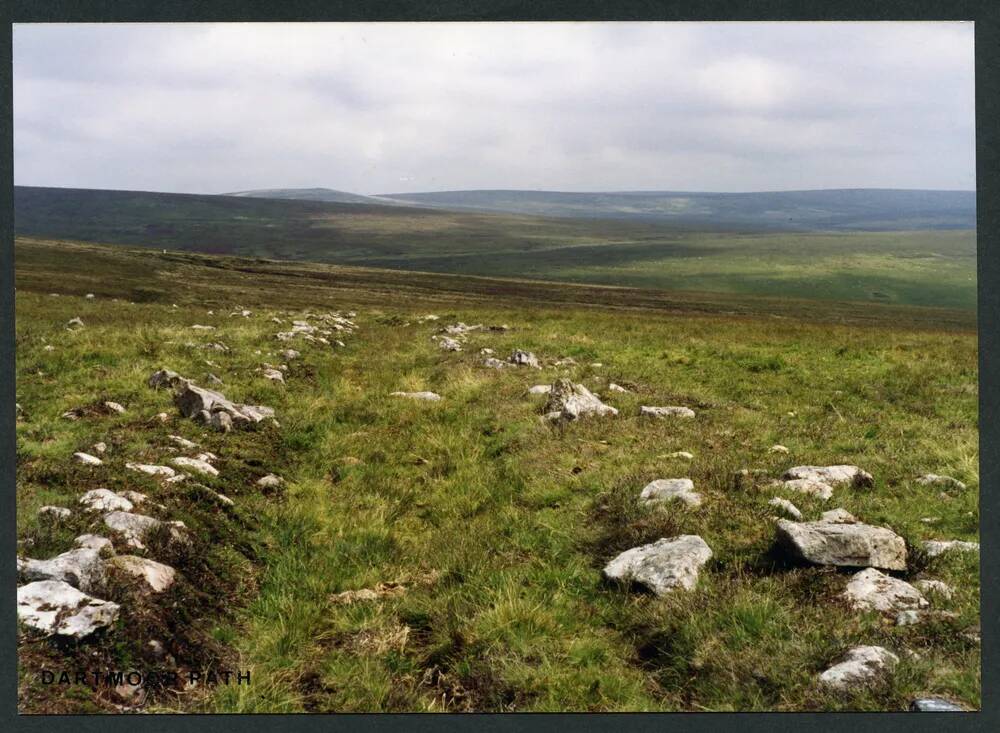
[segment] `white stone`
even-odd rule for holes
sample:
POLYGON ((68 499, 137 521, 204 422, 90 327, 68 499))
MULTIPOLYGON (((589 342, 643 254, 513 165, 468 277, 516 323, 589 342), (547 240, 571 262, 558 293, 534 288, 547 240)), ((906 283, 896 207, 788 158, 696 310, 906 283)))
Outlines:
POLYGON ((770 453, 784 454, 788 454, 789 450, 786 446, 779 444, 775 444, 770 447, 769 450, 770 453))
POLYGON ((189 450, 196 448, 198 444, 192 441, 186 439, 180 436, 174 435, 169 435, 168 438, 173 442, 182 448, 189 450))
POLYGON ((405 398, 428 401, 437 401, 441 400, 441 396, 433 392, 427 391, 409 392, 397 391, 390 393, 390 396, 405 397, 405 398))
POLYGON ((104 407, 113 412, 120 414, 126 413, 126 408, 119 403, 111 401, 104 401, 104 407))
POLYGON ((833 494, 833 487, 824 482, 812 479, 795 479, 776 482, 775 486, 799 493, 816 497, 825 501, 831 498, 833 494))
POLYGON ((666 455, 667 458, 675 458, 680 459, 693 460, 694 456, 692 453, 685 451, 676 451, 666 455))
POLYGON ((786 520, 777 520, 777 541, 791 556, 814 564, 853 567, 871 567, 898 570, 906 570, 906 549, 904 540, 889 529, 860 523, 850 524, 839 524, 824 522, 797 523, 786 520))
POLYGON ((873 568, 868 568, 854 575, 848 583, 843 595, 854 609, 864 611, 894 612, 906 609, 916 609, 928 606, 928 602, 917 588, 904 581, 884 574, 873 568))
POLYGON ((876 646, 858 646, 849 650, 842 661, 823 672, 819 677, 819 682, 823 685, 834 689, 841 690, 871 681, 881 674, 892 670, 899 663, 899 657, 882 647, 876 646))
POLYGON ((118 604, 91 597, 62 581, 46 580, 33 582, 17 589, 17 609, 19 621, 29 627, 47 634, 56 634, 80 639, 114 623, 120 610, 118 604))
POLYGON ((107 449, 107 445, 103 441, 101 442, 95 443, 92 447, 95 453, 101 454, 105 453, 107 449))
POLYGON ((108 528, 121 534, 129 546, 139 549, 145 548, 143 542, 149 533, 160 527, 163 523, 152 517, 126 512, 117 511, 107 514, 103 519, 104 523, 108 528))
POLYGON ((700 569, 712 556, 712 550, 698 535, 682 535, 674 538, 663 538, 651 544, 630 549, 614 558, 602 571, 606 579, 643 585, 657 595, 662 596, 678 588, 689 590, 695 587, 700 569))
POLYGON ((672 417, 691 418, 695 417, 694 411, 689 408, 680 406, 640 406, 639 415, 642 416, 660 418, 672 417))
POLYGON ((702 502, 702 495, 694 491, 694 485, 692 480, 687 478, 677 478, 675 479, 660 479, 652 481, 644 487, 640 495, 640 502, 645 504, 654 503, 663 503, 678 499, 690 507, 699 507, 702 502))
POLYGON ((72 513, 70 509, 48 505, 39 508, 37 513, 39 517, 48 517, 58 521, 70 517, 72 513))
POLYGON ((930 540, 923 543, 924 550, 929 557, 936 557, 944 553, 952 550, 966 552, 979 552, 979 544, 970 542, 954 540, 949 541, 939 540, 930 540))
POLYGON ((547 415, 556 415, 556 419, 574 420, 587 415, 610 416, 618 416, 618 410, 603 403, 582 384, 575 384, 567 379, 559 379, 552 385, 545 408, 547 415))
POLYGON ((27 559, 18 559, 18 576, 25 581, 55 580, 64 582, 84 592, 90 592, 101 584, 104 576, 102 561, 98 549, 78 548, 63 553, 47 560, 27 559))
POLYGON ((947 600, 951 599, 953 595, 953 588, 942 581, 933 579, 919 579, 914 582, 914 586, 925 593, 936 594, 947 600))
POLYGON ((132 502, 125 498, 120 496, 109 490, 104 488, 100 488, 88 491, 80 497, 79 502, 82 505, 89 511, 105 512, 116 511, 123 511, 128 512, 132 510, 133 506, 132 502))
POLYGON ((219 475, 219 470, 212 466, 206 461, 195 458, 183 457, 176 457, 171 459, 171 464, 177 467, 191 470, 197 473, 214 477, 219 475))
POLYGON ((777 508, 783 511, 790 516, 797 520, 801 520, 803 515, 799 509, 791 502, 785 499, 777 497, 774 497, 769 500, 768 504, 777 508))
POLYGON ((872 475, 855 466, 850 465, 814 466, 805 465, 793 467, 787 470, 783 477, 787 480, 805 479, 822 482, 832 486, 843 484, 852 485, 856 487, 871 487, 874 483, 872 475))
POLYGON ((168 478, 176 475, 176 471, 172 468, 165 466, 146 464, 129 463, 126 463, 126 468, 138 472, 157 477, 163 477, 168 478))
POLYGON ((551 390, 551 385, 541 384, 543 385, 535 385, 528 389, 528 393, 533 395, 544 394, 549 394, 551 390))
POLYGON ((97 466, 102 465, 103 461, 95 456, 81 452, 77 452, 72 455, 77 462, 86 465, 97 466))
POLYGON ((454 339, 447 337, 441 337, 438 342, 438 347, 444 350, 457 352, 462 350, 461 343, 454 339))
POLYGON ((610 383, 608 386, 608 392, 624 393, 628 393, 629 390, 615 383, 610 383))
POLYGON ((282 478, 272 473, 262 477, 256 481, 256 485, 263 488, 276 488, 281 486, 285 483, 283 478, 282 478))
POLYGON ((921 476, 916 479, 916 483, 929 486, 937 486, 945 488, 953 488, 961 490, 966 489, 966 485, 962 482, 950 476, 940 475, 930 473, 921 476))
POLYGON ((88 533, 79 536, 74 539, 74 544, 77 548, 95 550, 102 556, 115 554, 113 544, 110 539, 97 535, 88 533))
POLYGON ((854 516, 842 508, 838 508, 821 513, 821 522, 848 524, 855 523, 858 521, 854 516))
POLYGON ((164 591, 174 583, 176 572, 172 567, 149 559, 131 555, 123 555, 115 557, 108 561, 109 565, 134 577, 142 580, 146 589, 156 593, 164 591))

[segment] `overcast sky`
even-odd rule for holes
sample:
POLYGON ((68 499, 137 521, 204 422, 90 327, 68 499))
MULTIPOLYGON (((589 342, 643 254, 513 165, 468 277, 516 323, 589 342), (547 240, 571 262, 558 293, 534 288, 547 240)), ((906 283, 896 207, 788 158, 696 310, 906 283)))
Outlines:
POLYGON ((494 188, 569 190, 657 190, 738 191, 857 187, 974 189, 974 26, 960 23, 530 23, 399 24, 243 24, 15 25, 14 30, 15 180, 16 184, 210 193, 277 187, 327 187, 362 193, 494 188))

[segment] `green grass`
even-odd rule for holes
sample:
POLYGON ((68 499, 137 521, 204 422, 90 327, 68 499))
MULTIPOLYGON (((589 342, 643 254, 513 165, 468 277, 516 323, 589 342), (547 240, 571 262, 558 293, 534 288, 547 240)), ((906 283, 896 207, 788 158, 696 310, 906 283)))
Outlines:
MULTIPOLYGON (((979 647, 958 633, 979 620, 977 557, 927 558, 914 549, 904 578, 935 577, 954 585, 956 620, 902 628, 848 609, 840 600, 849 572, 781 564, 772 555, 771 490, 733 483, 735 470, 756 467, 775 475, 793 464, 854 462, 876 475, 873 490, 839 489, 830 503, 790 495, 808 519, 839 505, 868 522, 892 527, 914 547, 927 538, 978 539, 977 343, 969 323, 944 310, 841 306, 828 313, 804 301, 706 300, 615 289, 560 287, 151 253, 22 241, 17 250, 18 400, 27 414, 18 425, 18 537, 39 537, 33 510, 43 503, 67 504, 95 484, 144 489, 201 533, 213 526, 203 509, 122 471, 124 459, 164 460, 160 433, 179 432, 220 455, 222 475, 210 485, 236 498, 245 526, 218 521, 207 576, 234 588, 230 602, 192 623, 222 647, 212 654, 253 670, 253 684, 186 699, 157 698, 157 709, 251 712, 345 711, 902 710, 916 694, 946 695, 974 707, 980 706, 979 647), (214 361, 228 396, 275 406, 282 429, 217 436, 178 418, 169 427, 139 428, 135 421, 172 408, 167 394, 146 389, 144 378, 163 364, 198 380, 214 361), (699 533, 715 551, 695 590, 661 599, 601 583, 600 568, 618 552, 658 537, 699 533), (282 388, 252 375, 279 348, 271 318, 334 309, 357 310, 359 329, 341 350, 303 344, 282 388), (524 391, 565 374, 602 394, 611 380, 633 391, 606 397, 622 414, 556 428, 539 420, 543 400, 524 391), (815 686, 817 673, 853 644, 882 644, 902 655, 892 678, 848 695, 830 695, 815 686), (639 507, 635 500, 646 481, 688 475, 706 498, 701 509, 639 507), (579 367, 493 371, 479 366, 479 348, 532 350, 545 361, 572 355, 579 367), (442 324, 457 321, 510 324, 510 332, 474 332, 461 353, 443 353, 429 338, 442 324), (60 421, 62 411, 103 398, 127 404, 127 416, 60 421), (405 583, 405 593, 353 604, 334 604, 330 595, 392 581, 405 583), (695 420, 651 422, 637 417, 639 404, 684 404, 697 411, 695 420), (110 435, 111 461, 89 472, 69 463, 70 454, 110 435), (912 481, 925 472, 949 473, 970 486, 943 494, 912 481), (284 495, 261 496, 252 480, 272 469, 290 480, 284 495), (392 390, 440 392, 439 404, 389 398, 392 390), (212 340, 229 344, 231 353, 205 352, 196 346, 212 340), (227 317, 237 303, 255 310, 250 319, 227 317), (63 329, 73 315, 87 323, 79 333, 63 329), (767 452, 776 441, 789 447, 789 457, 767 452), (695 454, 691 462, 666 457, 682 449, 695 454), (217 332, 191 331, 192 323, 217 325, 217 332), (245 556, 224 550, 234 541, 248 548, 245 556), (414 320, 427 312, 442 316, 437 323, 414 320), (144 288, 150 302, 127 303, 144 288)), ((23 658, 21 709, 83 709, 93 701, 44 698, 31 685, 23 658)), ((70 532, 37 542, 47 551, 66 550, 70 532)))

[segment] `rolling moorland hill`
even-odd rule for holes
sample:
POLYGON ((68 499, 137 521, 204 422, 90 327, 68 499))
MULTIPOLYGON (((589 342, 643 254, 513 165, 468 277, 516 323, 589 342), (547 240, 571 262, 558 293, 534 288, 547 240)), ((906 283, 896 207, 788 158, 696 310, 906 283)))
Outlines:
POLYGON ((477 278, 18 238, 16 246, 17 525, 20 572, 36 579, 64 570, 47 564, 83 541, 107 541, 85 592, 115 606, 116 615, 79 641, 45 636, 26 622, 18 625, 19 708, 22 713, 145 712, 556 711, 905 711, 916 698, 941 698, 968 710, 980 707, 979 556, 971 544, 942 549, 930 540, 978 541, 977 340, 971 313, 875 304, 848 304, 477 278), (838 509, 840 532, 865 531, 857 522, 894 533, 894 560, 873 577, 906 593, 876 608, 848 592, 873 571, 791 556, 780 535, 838 509), (603 576, 618 553, 666 538, 699 536, 712 552, 690 583, 658 595, 603 576), (150 375, 164 367, 241 403, 273 407, 276 419, 220 431, 193 419, 170 389, 150 386, 150 375), (143 686, 41 684, 39 669, 250 670, 250 685, 149 681, 143 686), (617 413, 550 421, 544 389, 564 379, 589 388, 617 413), (859 465, 872 479, 831 487, 830 496, 779 480, 793 465, 859 465), (858 646, 883 648, 886 662, 854 684, 828 685, 823 675, 858 646), (643 502, 639 494, 655 480, 688 478, 699 498, 643 502), (645 404, 687 407, 686 417, 642 415, 645 404), (139 548, 125 528, 151 524, 139 548), (430 391, 441 399, 425 401, 398 394, 430 391), (516 349, 532 353, 517 366, 510 360, 516 349))
POLYGON ((393 205, 398 203, 394 200, 361 195, 327 188, 302 188, 300 189, 265 189, 234 192, 222 194, 226 196, 288 200, 304 200, 339 203, 363 203, 377 205, 393 205))
MULTIPOLYGON (((161 249, 482 276, 600 284, 680 291, 975 309, 976 299, 976 242, 973 228, 884 231, 785 231, 707 220, 699 224, 652 218, 604 218, 545 216, 407 206, 230 196, 22 187, 15 187, 15 232, 21 236, 112 243, 161 249)), ((925 226, 940 226, 945 216, 925 217, 930 207, 923 209, 925 226)), ((892 225, 904 229, 918 223, 897 215, 892 225)), ((975 205, 971 193, 954 197, 975 205)), ((885 221, 885 210, 868 213, 885 221)))

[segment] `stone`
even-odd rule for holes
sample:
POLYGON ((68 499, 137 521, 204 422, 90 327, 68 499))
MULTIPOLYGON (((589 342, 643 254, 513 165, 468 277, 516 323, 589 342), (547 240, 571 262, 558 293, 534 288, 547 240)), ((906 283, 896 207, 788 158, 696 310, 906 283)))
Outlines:
POLYGON ((552 384, 545 410, 548 415, 556 415, 555 419, 574 420, 587 415, 610 416, 618 416, 618 410, 601 402, 597 397, 581 384, 576 384, 562 377, 552 384))
POLYGON ((90 592, 101 585, 104 577, 103 562, 97 549, 77 548, 63 553, 47 560, 25 559, 18 558, 18 571, 19 579, 26 582, 48 580, 62 581, 84 592, 90 592))
POLYGON ((127 469, 147 474, 155 477, 166 478, 174 477, 177 472, 172 468, 166 466, 147 464, 140 464, 129 462, 125 464, 127 469))
POLYGON ((909 709, 913 712, 966 712, 965 708, 947 700, 940 698, 919 698, 912 701, 909 709))
POLYGON ((667 458, 693 460, 695 456, 691 453, 686 451, 677 451, 666 455, 667 458))
POLYGON ((94 299, 95 297, 96 296, 92 293, 87 293, 85 296, 86 299, 94 299))
POLYGON ((114 549, 112 541, 105 537, 93 534, 84 534, 74 538, 74 544, 77 548, 97 551, 102 557, 114 555, 114 549))
POLYGON ((59 521, 69 518, 73 512, 67 508, 48 505, 39 508, 37 513, 39 517, 44 517, 59 521))
POLYGON ((285 359, 289 361, 296 359, 300 357, 300 352, 293 349, 286 349, 279 353, 285 359))
POLYGON ((80 327, 84 327, 84 322, 78 317, 74 317, 67 322, 67 328, 80 327))
POLYGON ((483 365, 489 368, 502 369, 507 367, 511 365, 507 362, 502 361, 494 357, 489 357, 484 360, 483 365))
POLYGON ((177 572, 170 566, 142 557, 131 555, 119 555, 108 561, 108 565, 131 576, 142 580, 145 590, 157 593, 164 591, 174 583, 177 572))
POLYGON ((79 503, 84 506, 87 511, 108 512, 113 511, 123 511, 128 512, 132 510, 133 506, 132 502, 125 498, 120 496, 109 490, 104 488, 100 488, 88 491, 80 497, 79 503))
POLYGON ((76 462, 86 465, 95 466, 102 465, 103 461, 95 456, 81 452, 77 452, 72 455, 76 462))
POLYGON ((108 410, 120 414, 126 413, 126 408, 119 403, 111 401, 104 401, 103 406, 108 410))
POLYGON ((820 521, 830 523, 852 524, 858 521, 854 516, 842 508, 838 508, 824 512, 821 515, 820 521))
POLYGON ((784 512, 796 520, 801 520, 803 515, 799 509, 791 502, 785 499, 777 497, 774 497, 769 500, 768 504, 777 508, 784 512))
POLYGON ((457 352, 462 350, 461 343, 454 339, 447 337, 442 337, 438 342, 438 347, 444 350, 457 352))
POLYGON ((195 458, 200 461, 211 463, 218 460, 218 456, 211 452, 203 452, 196 455, 195 458))
POLYGON ((679 478, 675 479, 656 479, 644 487, 640 495, 640 502, 645 504, 656 503, 665 503, 676 499, 693 508, 702 505, 702 495, 694 491, 694 485, 692 480, 687 478, 679 478))
POLYGON ((147 381, 148 386, 155 389, 162 388, 171 388, 188 383, 188 381, 177 373, 167 369, 160 369, 152 374, 147 381))
POLYGON ((906 549, 904 539, 888 529, 859 523, 849 524, 839 524, 824 522, 797 523, 786 520, 777 520, 776 543, 794 558, 815 564, 854 567, 871 567, 892 570, 906 570, 906 549))
POLYGON ((944 599, 949 600, 952 598, 954 590, 950 585, 939 580, 931 579, 920 579, 913 582, 914 586, 923 592, 933 595, 938 595, 944 599))
POLYGON ((537 358, 533 353, 524 351, 519 349, 514 351, 508 359, 510 363, 516 366, 525 366, 538 369, 542 368, 537 358))
POLYGON ((944 488, 952 488, 960 490, 966 489, 966 484, 950 476, 929 473, 921 476, 915 480, 919 484, 929 486, 936 486, 944 488))
POLYGON ((857 646, 849 650, 839 663, 824 671, 819 677, 820 684, 836 690, 842 690, 872 681, 882 674, 890 671, 898 664, 899 658, 894 654, 881 646, 857 646))
POLYGON ((195 489, 218 503, 228 507, 234 506, 235 503, 232 499, 225 495, 217 492, 201 484, 192 484, 191 486, 195 489))
POLYGON ((445 327, 444 332, 450 335, 459 335, 467 333, 471 331, 480 330, 483 328, 482 324, 471 325, 467 325, 460 321, 459 323, 445 327))
POLYGON ((212 466, 206 461, 195 458, 183 457, 176 457, 171 459, 171 464, 177 467, 187 469, 201 474, 215 477, 219 475, 219 470, 212 466))
POLYGON ((214 350, 220 352, 225 353, 230 351, 229 347, 222 343, 218 342, 211 342, 204 345, 203 348, 209 350, 214 350))
POLYGON ((147 495, 131 490, 124 490, 126 491, 117 492, 118 495, 130 501, 135 505, 139 505, 143 503, 147 500, 147 495))
POLYGON ((958 618, 958 614, 952 612, 939 610, 933 611, 929 610, 905 609, 898 612, 896 618, 896 626, 907 626, 919 624, 929 619, 954 620, 958 618))
POLYGON ((129 546, 139 549, 144 549, 143 541, 149 534, 164 524, 158 520, 149 516, 119 511, 114 511, 104 516, 103 521, 108 528, 121 534, 129 546))
POLYGON ((908 609, 917 609, 929 606, 928 602, 917 588, 904 581, 884 574, 873 568, 868 568, 852 576, 843 595, 851 606, 856 610, 888 613, 908 609))
POLYGON ((112 625, 118 617, 120 607, 115 603, 98 599, 88 595, 62 581, 46 580, 33 582, 17 589, 17 604, 18 620, 29 627, 47 634, 55 634, 79 639, 90 635, 98 630, 112 625))
POLYGON ((533 395, 544 394, 549 394, 551 390, 551 385, 535 385, 528 389, 528 393, 533 395))
POLYGON ((223 412, 219 412, 212 415, 209 420, 209 425, 220 432, 227 433, 231 431, 233 427, 233 422, 231 416, 227 413, 223 412))
POLYGON ((642 585, 658 596, 666 595, 676 589, 692 590, 697 582, 700 569, 712 556, 712 551, 702 538, 696 535, 683 535, 673 538, 663 538, 653 543, 625 551, 608 563, 603 570, 604 579, 642 585))
POLYGON ((822 482, 832 486, 843 484, 851 485, 857 488, 867 488, 875 485, 872 475, 853 465, 811 466, 793 466, 785 472, 783 478, 787 480, 798 480, 805 479, 822 482))
POLYGON ((176 435, 169 435, 167 438, 182 448, 189 450, 196 448, 199 444, 176 435))
POLYGON ((786 446, 778 444, 770 446, 769 451, 771 453, 784 454, 788 454, 789 450, 786 446))
POLYGON ((100 454, 104 454, 107 449, 107 445, 103 441, 96 443, 92 446, 92 450, 96 453, 100 454))
POLYGON ((277 488, 285 484, 284 479, 272 473, 262 477, 256 481, 256 485, 262 488, 277 488))
POLYGON ((437 401, 441 400, 441 396, 433 392, 426 391, 410 392, 397 391, 390 393, 390 396, 403 397, 411 399, 427 401, 437 401))
POLYGON ((780 488, 815 497, 825 501, 830 499, 833 494, 833 487, 824 482, 812 479, 795 479, 776 482, 774 485, 780 488))
POLYGON ((215 330, 215 327, 210 325, 195 324, 190 327, 193 330, 197 330, 206 331, 215 330))
POLYGON ((274 409, 264 406, 239 404, 231 402, 222 393, 198 387, 190 383, 186 383, 174 396, 174 402, 184 417, 192 418, 206 411, 210 416, 220 412, 228 413, 231 420, 252 423, 258 423, 265 419, 274 417, 274 409))
POLYGON ((979 543, 954 540, 949 541, 939 540, 931 540, 923 542, 923 548, 926 554, 932 558, 936 557, 948 551, 979 552, 979 543))
POLYGON ((284 375, 280 370, 271 368, 264 368, 261 373, 266 379, 284 384, 284 375))
POLYGON ((565 357, 555 362, 555 366, 574 366, 578 363, 571 357, 565 357))
POLYGON ((615 383, 609 383, 608 388, 608 392, 623 393, 628 393, 629 390, 615 383))
POLYGON ((687 407, 675 406, 640 406, 639 414, 640 416, 660 418, 673 417, 691 418, 695 417, 694 411, 687 407))

